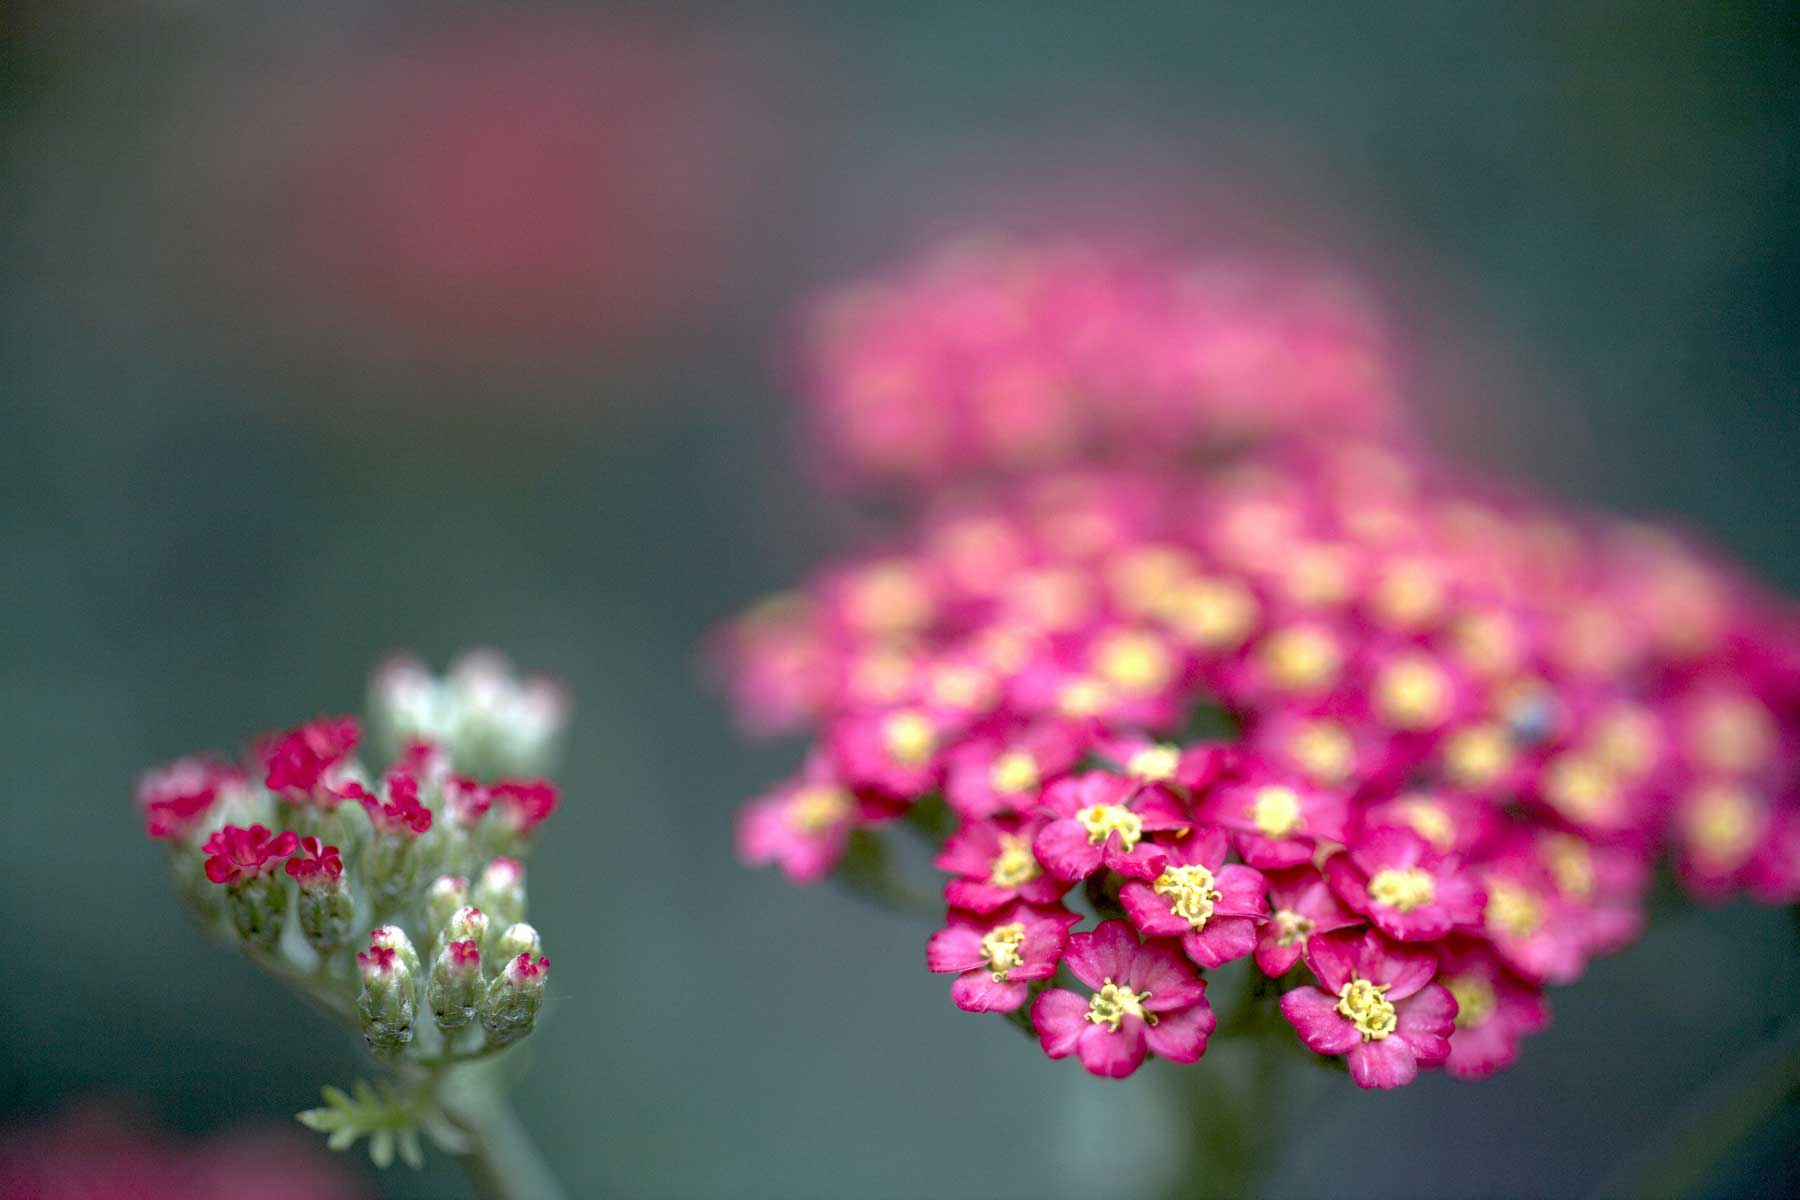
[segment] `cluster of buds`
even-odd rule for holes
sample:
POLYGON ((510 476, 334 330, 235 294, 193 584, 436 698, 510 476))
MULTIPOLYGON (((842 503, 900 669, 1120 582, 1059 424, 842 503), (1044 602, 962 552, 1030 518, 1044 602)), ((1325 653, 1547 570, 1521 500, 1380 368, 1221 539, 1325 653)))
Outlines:
POLYGON ((469 658, 448 680, 413 679, 414 667, 388 666, 376 677, 377 719, 396 739, 387 769, 375 773, 357 757, 363 730, 354 717, 320 719, 256 742, 245 763, 195 756, 144 774, 137 799, 150 836, 166 843, 180 893, 202 925, 358 1026, 372 1052, 388 1064, 436 1069, 499 1051, 530 1032, 543 999, 550 962, 526 916, 524 856, 557 803, 556 786, 540 778, 485 779, 464 771, 467 764, 547 765, 565 706, 545 684, 517 684, 503 662, 489 655, 469 658), (429 704, 394 701, 395 692, 430 694, 429 704))
POLYGON ((807 399, 829 472, 846 480, 924 483, 1080 461, 1102 451, 1145 462, 1213 451, 1303 427, 1383 434, 1397 423, 1396 391, 1382 333, 1354 292, 1330 279, 1250 270, 1228 263, 1196 268, 1096 240, 1036 245, 996 239, 957 242, 890 280, 844 289, 819 305, 803 347, 807 399))
POLYGON ((1027 1021, 1050 1057, 1076 1056, 1095 1075, 1125 1076, 1149 1054, 1196 1061, 1215 1025, 1203 972, 1247 958, 1304 1046, 1345 1063, 1362 1087, 1396 1087, 1430 1066, 1473 1080, 1507 1065, 1548 1016, 1543 989, 1577 980, 1592 957, 1621 949, 1641 932, 1652 871, 1666 855, 1691 893, 1707 899, 1743 890, 1768 903, 1800 898, 1800 614, 1666 530, 1570 511, 1462 475, 1391 440, 1271 439, 1205 466, 1108 463, 1016 475, 926 503, 905 535, 752 610, 723 632, 718 648, 737 710, 752 731, 819 730, 802 772, 743 812, 740 853, 809 884, 895 821, 933 837, 949 916, 926 950, 960 1008, 1027 1021))

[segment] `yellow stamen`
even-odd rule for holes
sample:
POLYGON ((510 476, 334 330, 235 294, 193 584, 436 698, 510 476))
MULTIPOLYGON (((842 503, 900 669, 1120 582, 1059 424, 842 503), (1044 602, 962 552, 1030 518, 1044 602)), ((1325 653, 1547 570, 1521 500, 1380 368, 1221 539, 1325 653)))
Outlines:
POLYGON ((1401 730, 1420 730, 1434 727, 1447 713, 1453 691, 1449 678, 1434 661, 1423 655, 1408 655, 1395 661, 1378 677, 1375 687, 1377 707, 1382 717, 1390 725, 1401 730))
POLYGON ((1408 796, 1399 801, 1400 810, 1411 829, 1441 853, 1447 852, 1455 846, 1456 832, 1454 823, 1447 811, 1439 804, 1422 796, 1408 796))
POLYGON ((1542 902, 1528 890, 1502 880, 1494 880, 1489 883, 1485 919, 1487 928, 1491 931, 1512 939, 1523 939, 1531 936, 1542 928, 1545 918, 1542 902))
POLYGON ((1682 815, 1682 824, 1687 839, 1693 850, 1709 867, 1731 869, 1741 864, 1755 844, 1758 824, 1757 803, 1742 785, 1726 782, 1704 784, 1690 794, 1682 815))
POLYGON ((1483 724, 1459 730, 1448 739, 1444 752, 1447 771, 1453 782, 1464 787, 1479 787, 1494 783, 1511 764, 1513 756, 1511 739, 1499 725, 1483 724))
POLYGON ((1090 844, 1097 845, 1104 843, 1110 834, 1117 833, 1123 850, 1128 852, 1134 848, 1143 835, 1142 819, 1129 809, 1120 805, 1096 804, 1078 811, 1076 818, 1087 830, 1090 844))
POLYGON ((1354 762, 1354 743, 1349 733, 1335 722, 1321 720, 1309 722, 1296 733, 1290 743, 1290 752, 1297 765, 1315 782, 1321 784, 1340 784, 1348 778, 1354 762))
POLYGON ((1376 903, 1404 913, 1432 903, 1435 898, 1435 882, 1430 873, 1421 867, 1387 868, 1376 873, 1368 882, 1367 891, 1370 898, 1376 903))
POLYGON ((1293 789, 1278 784, 1259 789, 1252 799, 1250 816, 1259 833, 1272 838, 1287 838, 1301 828, 1303 823, 1300 801, 1293 789))
POLYGON ((1277 929, 1277 941, 1281 947, 1290 947, 1298 943, 1304 943, 1314 930, 1316 924, 1313 919, 1293 910, 1281 909, 1275 912, 1272 919, 1277 929))
POLYGON ((1195 579, 1181 587, 1169 603, 1164 617, 1177 634, 1203 648, 1216 651, 1230 650, 1241 644, 1248 635, 1258 616, 1258 602, 1249 590, 1233 579, 1195 579))
POLYGON ((1188 921, 1195 933, 1203 930, 1213 913, 1215 905, 1222 897, 1212 871, 1203 865, 1170 865, 1153 883, 1154 892, 1169 898, 1171 914, 1188 921))
POLYGON ((1546 765, 1543 778, 1544 796, 1551 806, 1570 820, 1581 823, 1604 823, 1617 813, 1619 794, 1611 771, 1602 763, 1584 755, 1572 752, 1559 755, 1546 765))
POLYGON ((1157 1023, 1156 1015, 1143 1010, 1142 1003, 1150 998, 1151 992, 1134 993, 1128 988, 1116 984, 1107 976, 1100 991, 1094 994, 1090 1001, 1090 1009, 1084 1018, 1089 1022, 1106 1025, 1111 1032, 1117 1032, 1123 1019, 1128 1016, 1135 1016, 1151 1026, 1157 1023))
POLYGON ((1119 690, 1134 695, 1152 694, 1167 686, 1174 676, 1175 663, 1159 638, 1149 633, 1130 631, 1116 631, 1103 638, 1095 652, 1095 666, 1100 676, 1119 690))
POLYGON ((1497 1007, 1497 997, 1493 984, 1482 976, 1466 975, 1445 980, 1445 984, 1459 1006, 1454 1024, 1457 1029, 1475 1028, 1485 1023, 1491 1018, 1497 1007))
POLYGON ((1174 777, 1181 761, 1178 747, 1162 744, 1157 744, 1135 752, 1127 762, 1127 773, 1134 778, 1147 783, 1164 782, 1174 777))
POLYGON ((1572 898, 1584 901, 1592 895, 1595 887, 1595 876, 1592 854, 1586 842, 1572 835, 1559 833, 1548 836, 1543 845, 1543 857, 1559 889, 1572 898))
POLYGON ((882 732, 884 746, 892 759, 901 766, 916 767, 928 762, 936 748, 936 732, 930 720, 923 713, 907 710, 890 715, 883 723, 882 732))
POLYGON ((842 789, 825 785, 816 785, 803 788, 793 796, 789 803, 788 818, 799 831, 809 834, 816 834, 839 823, 850 815, 852 808, 850 796, 842 789))
POLYGON ((1358 978, 1346 982, 1339 990, 1336 1011, 1353 1021, 1364 1042, 1385 1039, 1394 1031, 1397 1021, 1395 1006, 1385 997, 1391 985, 1376 985, 1367 980, 1358 978))
POLYGON ((1320 692, 1335 682, 1342 665, 1342 654, 1335 640, 1322 630, 1308 626, 1293 626, 1273 632, 1262 644, 1258 654, 1273 683, 1284 690, 1305 693, 1320 692))
POLYGON ((993 860, 989 880, 990 885, 1002 888, 1016 888, 1038 877, 1040 873, 1040 866, 1032 851, 1029 839, 1014 833, 1000 833, 999 837, 1000 849, 993 860))
POLYGON ((997 758, 990 769, 989 782, 994 791, 1003 795, 1016 795, 1036 791, 1040 783, 1040 772, 1034 757, 1027 751, 1016 749, 1005 752, 997 758))
POLYGON ((981 938, 981 948, 995 982, 1006 982, 1008 971, 1022 965, 1021 945, 1025 937, 1025 927, 1023 923, 1015 922, 995 927, 981 938))

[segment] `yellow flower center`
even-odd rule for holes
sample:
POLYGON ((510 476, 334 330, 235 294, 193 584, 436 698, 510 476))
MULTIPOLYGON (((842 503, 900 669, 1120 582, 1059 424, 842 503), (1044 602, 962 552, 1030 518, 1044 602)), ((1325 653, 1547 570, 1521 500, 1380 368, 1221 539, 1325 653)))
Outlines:
POLYGON ((1335 1010, 1352 1021, 1365 1042, 1384 1039, 1394 1031, 1397 1019, 1395 1007, 1385 996, 1391 985, 1376 985, 1365 979, 1356 978, 1345 983, 1338 992, 1339 1000, 1335 1010))
POLYGON ((851 803, 849 795, 842 789, 825 785, 803 787, 790 801, 789 816, 793 825, 803 833, 816 834, 835 825, 850 815, 851 803))
POLYGON ((869 568, 853 587, 848 603, 851 620, 861 629, 874 635, 895 635, 920 628, 931 621, 933 606, 931 593, 915 571, 904 563, 886 563, 869 568))
POLYGON ((1635 781, 1646 775, 1656 763, 1656 733, 1655 718, 1646 710, 1632 704, 1614 709, 1600 720, 1592 738, 1594 750, 1601 762, 1624 779, 1635 781))
POLYGON ((1455 1020, 1455 1029, 1475 1028, 1487 1022, 1492 1016, 1497 1006, 1496 992, 1490 981, 1479 976, 1469 975, 1447 979, 1444 983, 1458 1004, 1458 1010, 1455 1020))
POLYGON ((1714 699, 1701 710, 1692 733, 1692 743, 1695 756, 1704 765, 1720 772, 1739 773, 1753 770, 1764 764, 1773 753, 1777 739, 1774 724, 1766 708, 1759 702, 1748 697, 1739 696, 1714 699))
POLYGON ((1448 740, 1444 753, 1446 767, 1453 782, 1465 787, 1479 787, 1493 782, 1508 768, 1513 758, 1511 739, 1501 727, 1490 723, 1461 729, 1448 740))
POLYGON ((1093 995, 1085 1019, 1096 1024, 1104 1024, 1113 1032, 1117 1032, 1125 1016, 1135 1016, 1152 1026, 1158 1022, 1156 1016, 1143 1010, 1142 1003, 1150 998, 1151 992, 1134 993, 1128 988, 1117 985, 1107 976, 1100 991, 1093 995))
POLYGON ((1277 943, 1284 947, 1290 947, 1298 943, 1304 943, 1314 930, 1315 924, 1313 919, 1293 910, 1281 909, 1275 912, 1273 919, 1277 929, 1277 943))
POLYGON ((1171 681, 1174 671, 1174 662, 1160 640, 1150 633, 1122 631, 1110 634, 1101 641, 1096 654, 1096 668, 1103 679, 1123 692, 1141 695, 1157 692, 1171 681))
POLYGON ((1411 796, 1400 801, 1400 810, 1409 827, 1441 853, 1449 851, 1455 845, 1456 831, 1454 823, 1446 810, 1438 803, 1420 796, 1411 796))
POLYGON ((1570 820, 1585 823, 1603 822, 1617 811, 1618 792, 1611 771, 1599 762, 1580 754, 1566 752, 1547 763, 1544 775, 1544 794, 1551 806, 1570 820))
POLYGON ((990 770, 989 782, 995 792, 1005 795, 1015 795, 1035 791, 1040 783, 1040 772, 1034 757, 1028 752, 1016 749, 1005 752, 995 760, 990 770))
POLYGON ((1097 715, 1105 709, 1112 699, 1107 686, 1097 679, 1083 676, 1071 680, 1062 686, 1057 697, 1057 706, 1061 715, 1072 718, 1083 718, 1097 715))
POLYGON ((1299 797, 1291 788, 1275 785, 1259 789, 1253 797, 1250 815, 1257 830, 1266 837, 1276 838, 1288 837, 1300 828, 1302 821, 1299 797))
POLYGON ((910 767, 921 766, 930 759, 936 748, 936 733, 930 720, 922 713, 909 710, 893 714, 886 719, 882 728, 883 743, 890 757, 898 764, 910 767))
POLYGON ((1117 833, 1123 849, 1128 852, 1134 848, 1143 835, 1141 817, 1122 805, 1096 804, 1080 810, 1075 816, 1087 831, 1090 844, 1098 845, 1104 843, 1110 834, 1117 833))
POLYGON ((1235 581, 1227 579, 1197 579, 1183 586, 1170 601, 1166 619, 1176 632, 1193 643, 1211 650, 1228 650, 1242 643, 1256 620, 1258 608, 1254 595, 1235 581))
POLYGON ((1127 764, 1127 772, 1133 777, 1146 783, 1167 781, 1175 776, 1180 763, 1180 752, 1176 747, 1159 744, 1134 752, 1127 764))
POLYGON ((1435 898, 1435 885, 1432 875, 1421 867, 1387 868, 1376 873, 1368 882, 1367 891, 1371 899, 1376 903, 1404 913, 1432 903, 1435 898))
POLYGON ((1215 904, 1222 898, 1212 871, 1203 865, 1171 865, 1153 883, 1154 892, 1169 898, 1171 915, 1187 920, 1195 932, 1203 930, 1214 911, 1215 904))
POLYGON ((1321 691, 1335 682, 1342 663, 1341 651, 1331 637, 1322 631, 1311 627, 1299 626, 1279 630, 1264 640, 1259 652, 1262 662, 1272 681, 1284 690, 1307 693, 1321 691))
POLYGON ((1442 580, 1434 570, 1422 563, 1404 563, 1389 571, 1377 584, 1373 606, 1378 619, 1391 628, 1410 630, 1421 628, 1434 619, 1442 609, 1444 592, 1442 580))
POLYGON ((1425 656, 1409 656, 1392 663, 1376 681, 1376 704, 1383 718, 1389 725, 1402 730, 1417 730, 1432 727, 1445 715, 1451 696, 1451 684, 1443 670, 1425 656))
POLYGON ((1038 877, 1040 873, 1040 867, 1032 851, 1029 840, 1021 835, 1002 832, 999 836, 1000 850, 993 860, 989 881, 992 886, 1006 888, 1016 888, 1038 877))
POLYGON ((1520 939, 1533 935, 1542 927, 1545 917, 1541 901, 1528 890, 1503 881, 1494 881, 1489 884, 1485 920, 1489 929, 1511 938, 1520 939))
POLYGON ((1314 781, 1321 784, 1343 783, 1348 777, 1354 760, 1354 743, 1348 732, 1338 723, 1327 721, 1313 721, 1301 728, 1294 736, 1290 745, 1290 751, 1295 762, 1314 781))
POLYGON ((942 666, 933 674, 930 685, 933 698, 943 706, 962 709, 991 709, 995 699, 995 682, 989 674, 974 667, 962 665, 942 666))
POLYGON ((1691 795, 1683 817, 1683 829, 1695 852, 1711 866, 1730 869, 1741 863, 1753 847, 1757 834, 1756 803, 1743 787, 1734 783, 1718 782, 1704 785, 1691 795))
POLYGON ((1579 838, 1569 834, 1556 834, 1547 839, 1544 846, 1544 859, 1558 887, 1564 894, 1576 899, 1584 900, 1592 896, 1595 886, 1595 877, 1592 855, 1586 843, 1579 838))
POLYGON ((989 966, 994 982, 1005 982, 1009 971, 1022 965, 1021 947, 1026 933, 1024 923, 1016 922, 995 927, 981 938, 981 946, 984 957, 989 966))

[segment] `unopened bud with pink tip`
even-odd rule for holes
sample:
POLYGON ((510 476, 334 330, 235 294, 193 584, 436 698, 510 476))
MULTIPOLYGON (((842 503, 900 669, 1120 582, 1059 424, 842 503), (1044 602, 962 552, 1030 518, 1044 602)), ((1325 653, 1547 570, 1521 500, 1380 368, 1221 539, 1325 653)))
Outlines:
POLYGON ((320 838, 309 836, 300 839, 298 853, 288 859, 284 871, 298 883, 298 919, 303 934, 316 951, 324 955, 342 945, 349 932, 354 916, 354 901, 343 879, 343 865, 339 848, 321 842, 320 838))
POLYGON ((525 875, 523 865, 515 858, 500 856, 490 860, 479 876, 471 895, 472 902, 486 912, 498 927, 503 928, 524 919, 526 911, 525 875))
POLYGON ((371 936, 371 949, 357 954, 357 964, 362 987, 356 1002, 356 1011, 368 1048, 377 1055, 390 1056, 400 1053, 412 1040, 416 1006, 417 972, 411 964, 418 961, 403 933, 387 927, 371 936))
POLYGON ((506 928, 497 938, 494 949, 497 958, 503 962, 511 962, 521 955, 540 956, 542 949, 538 932, 531 924, 518 922, 506 928))
POLYGON ((472 1021, 483 995, 482 960, 478 942, 469 938, 449 941, 435 958, 427 990, 427 999, 438 1027, 445 1032, 461 1029, 472 1021))
POLYGON ((547 957, 534 957, 528 953, 522 953, 507 962, 498 976, 488 985, 480 1007, 481 1020, 491 1045, 506 1045, 530 1034, 543 999, 550 962, 547 957))

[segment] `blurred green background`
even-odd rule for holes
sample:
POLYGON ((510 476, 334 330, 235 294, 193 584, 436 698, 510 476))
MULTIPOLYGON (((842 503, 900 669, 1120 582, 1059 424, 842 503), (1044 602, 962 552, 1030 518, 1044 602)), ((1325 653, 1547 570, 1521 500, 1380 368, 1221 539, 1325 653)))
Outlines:
MULTIPOLYGON (((1689 521, 1788 590, 1800 589, 1800 15, 1788 4, 964 5, 477 6, 16 0, 0 10, 1 760, 8 813, 0 878, 0 1120, 22 1119, 104 1090, 188 1131, 290 1114, 364 1069, 359 1047, 187 926, 128 804, 140 767, 360 702, 366 667, 401 646, 435 660, 479 642, 568 681, 578 705, 562 778, 568 802, 533 863, 533 909, 557 971, 520 1108, 575 1196, 1136 1196, 1155 1187, 1179 1135, 1153 1072, 1112 1087, 1050 1062, 1005 1026, 960 1015, 921 963, 925 926, 735 865, 731 814, 797 753, 741 741, 704 685, 695 645, 715 622, 854 539, 868 521, 803 473, 784 360, 793 307, 820 285, 888 264, 937 231, 1063 220, 1165 230, 1184 246, 1307 252, 1360 273, 1392 312, 1424 419, 1450 450, 1590 502, 1689 521)), ((1296 1118, 1274 1187, 1296 1195, 1585 1195, 1792 1012, 1800 971, 1791 916, 1740 905, 1679 916, 1554 1000, 1556 1022, 1510 1074, 1472 1088, 1440 1077, 1296 1118)), ((1800 1117, 1790 1105, 1715 1174, 1710 1195, 1769 1193, 1800 1171, 1800 1117)), ((462 1180, 444 1160, 379 1179, 383 1196, 459 1196, 462 1180)))

